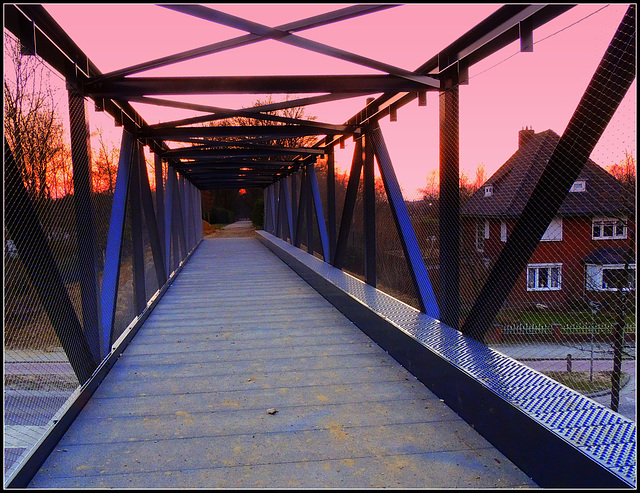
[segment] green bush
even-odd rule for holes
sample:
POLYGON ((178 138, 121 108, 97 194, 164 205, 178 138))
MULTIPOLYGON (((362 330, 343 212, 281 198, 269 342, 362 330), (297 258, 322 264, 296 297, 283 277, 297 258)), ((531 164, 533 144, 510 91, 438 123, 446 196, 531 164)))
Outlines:
POLYGON ((251 217, 252 222, 257 229, 264 229, 264 200, 260 198, 254 202, 253 210, 251 217))
POLYGON ((224 208, 218 207, 214 207, 211 211, 211 219, 210 224, 229 224, 235 221, 234 213, 224 208))

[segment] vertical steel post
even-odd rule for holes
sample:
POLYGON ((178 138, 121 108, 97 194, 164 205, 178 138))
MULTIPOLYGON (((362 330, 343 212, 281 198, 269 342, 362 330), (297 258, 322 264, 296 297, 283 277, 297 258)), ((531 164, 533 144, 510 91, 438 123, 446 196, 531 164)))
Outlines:
POLYGON ((136 316, 142 312, 146 306, 145 275, 143 232, 141 204, 140 183, 141 166, 143 166, 144 156, 141 142, 135 142, 133 162, 131 174, 131 185, 129 191, 129 199, 132 240, 133 293, 133 297, 136 316))
POLYGON ((275 235, 279 238, 283 239, 283 231, 284 231, 282 223, 282 190, 279 182, 275 182, 274 185, 275 188, 274 193, 274 198, 276 202, 276 212, 275 219, 276 223, 275 230, 275 235))
POLYGON ((302 234, 304 225, 305 211, 307 204, 307 189, 304 171, 304 169, 300 169, 300 176, 301 179, 300 184, 300 193, 298 202, 297 217, 296 227, 295 234, 295 246, 300 248, 302 243, 302 234))
POLYGON ((284 212, 286 220, 287 226, 283 239, 289 238, 290 241, 293 245, 293 217, 291 203, 291 198, 288 184, 290 180, 290 177, 285 177, 281 182, 282 193, 283 197, 284 212))
POLYGON ((80 273, 80 286, 84 332, 95 360, 100 362, 100 328, 98 266, 98 248, 96 242, 96 229, 94 212, 91 200, 92 190, 91 155, 90 134, 86 99, 77 91, 68 85, 68 94, 71 146, 73 169, 74 203, 75 209, 78 256, 78 269, 80 273))
POLYGON ((127 130, 123 129, 118 168, 109 227, 101 294, 101 360, 109 354, 118 292, 118 285, 120 270, 122 245, 125 220, 126 205, 131 172, 134 143, 134 137, 127 130))
POLYGON ((313 216, 313 200, 311 186, 311 182, 309 174, 309 165, 306 165, 304 173, 305 177, 306 201, 305 208, 306 206, 307 251, 310 255, 314 253, 314 239, 313 216))
POLYGON ((181 251, 177 257, 178 261, 176 266, 185 258, 188 252, 186 241, 184 201, 183 185, 184 179, 181 174, 180 177, 176 179, 176 185, 174 188, 174 227, 174 233, 177 237, 181 251))
POLYGON ((151 248, 158 287, 159 288, 163 286, 167 279, 164 261, 164 257, 162 252, 163 242, 159 233, 159 224, 156 219, 156 213, 154 209, 152 196, 146 164, 144 158, 144 154, 141 155, 139 170, 140 182, 140 191, 145 220, 147 227, 149 242, 151 248))
POLYGON ((482 340, 530 259, 546 229, 558 211, 598 141, 635 78, 636 21, 635 7, 632 3, 627 11, 565 130, 547 163, 508 239, 496 261, 462 328, 463 332, 476 338, 482 340))
POLYGON ((379 126, 375 126, 369 134, 376 154, 380 172, 391 210, 408 265, 410 274, 419 300, 421 311, 436 319, 440 318, 439 308, 419 246, 399 184, 381 131, 379 126))
POLYGON ((296 232, 297 219, 298 213, 298 197, 297 188, 298 174, 297 172, 290 175, 291 181, 291 196, 290 200, 292 213, 292 227, 293 233, 292 240, 292 244, 294 244, 296 232))
POLYGON ((443 80, 440 92, 440 165, 439 169, 440 185, 440 215, 439 224, 440 246, 440 312, 442 321, 455 329, 459 329, 459 311, 460 307, 459 282, 460 234, 459 197, 459 91, 455 74, 448 74, 443 80))
POLYGON ((351 167, 339 230, 335 254, 333 262, 334 267, 342 270, 346 253, 346 249, 358 192, 361 172, 363 164, 362 155, 362 139, 355 140, 355 148, 351 167))
POLYGON ((163 160, 158 154, 154 154, 154 165, 156 190, 155 191, 156 216, 158 229, 158 234, 160 239, 161 245, 162 256, 165 261, 165 276, 169 275, 166 268, 166 259, 169 253, 166 251, 165 232, 164 234, 165 223, 164 196, 163 160))
POLYGON ((330 258, 329 243, 326 224, 316 174, 315 169, 315 165, 313 162, 308 165, 308 171, 310 190, 313 201, 316 220, 317 222, 319 235, 324 261, 329 262, 330 258))
POLYGON ((164 230, 164 239, 163 237, 165 253, 164 259, 165 263, 165 270, 168 277, 172 271, 171 266, 172 251, 171 246, 172 234, 174 226, 172 221, 173 217, 173 205, 175 182, 175 172, 172 167, 167 166, 166 193, 166 199, 164 205, 164 215, 165 219, 164 230))
POLYGON ((365 241, 364 275, 366 283, 374 287, 377 285, 376 270, 376 218, 375 209, 376 205, 375 194, 374 155, 371 140, 371 135, 368 129, 364 136, 363 179, 363 198, 365 241))
POLYGON ((335 253, 337 238, 336 217, 335 180, 335 158, 334 147, 332 146, 327 149, 327 207, 328 221, 327 226, 328 230, 329 252, 329 260, 332 264, 335 257, 335 253))

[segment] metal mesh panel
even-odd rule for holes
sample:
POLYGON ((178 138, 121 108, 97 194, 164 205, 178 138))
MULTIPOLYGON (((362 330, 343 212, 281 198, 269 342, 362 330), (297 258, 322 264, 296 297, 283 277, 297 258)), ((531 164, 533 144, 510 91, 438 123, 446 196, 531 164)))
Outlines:
POLYGON ((56 412, 80 383, 60 342, 61 318, 75 316, 77 325, 82 323, 77 241, 79 230, 76 226, 72 176, 72 170, 66 164, 69 159, 70 143, 65 114, 68 110, 63 82, 36 57, 21 56, 18 42, 5 35, 4 48, 5 60, 4 125, 6 142, 15 162, 9 163, 5 156, 4 301, 4 440, 5 474, 14 468, 40 437, 56 412), (38 279, 38 266, 33 263, 40 255, 51 261, 49 272, 54 278, 38 279), (58 304, 44 303, 48 287, 62 297, 58 304), (11 180, 11 174, 15 171, 19 180, 11 180), (63 314, 64 306, 73 308, 63 314))

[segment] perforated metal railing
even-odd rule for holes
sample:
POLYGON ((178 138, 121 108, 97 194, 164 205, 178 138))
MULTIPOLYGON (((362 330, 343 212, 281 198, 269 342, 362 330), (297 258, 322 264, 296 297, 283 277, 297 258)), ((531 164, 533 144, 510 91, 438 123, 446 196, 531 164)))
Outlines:
POLYGON ((132 325, 202 237, 199 192, 159 160, 155 162, 121 127, 114 127, 113 120, 95 112, 87 116, 94 106, 65 85, 63 78, 36 56, 23 54, 26 50, 5 31, 4 112, 5 147, 4 218, 4 474, 5 484, 20 469, 37 445, 44 439, 102 361, 109 356, 121 335, 132 325), (184 215, 164 214, 168 212, 182 211, 184 215))

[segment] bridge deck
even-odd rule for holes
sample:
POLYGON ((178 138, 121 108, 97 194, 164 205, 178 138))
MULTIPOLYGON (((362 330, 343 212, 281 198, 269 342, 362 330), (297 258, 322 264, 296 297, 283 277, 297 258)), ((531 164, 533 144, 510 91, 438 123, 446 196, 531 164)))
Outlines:
POLYGON ((259 242, 253 238, 205 239, 31 483, 29 487, 111 487, 174 488, 199 487, 374 487, 479 488, 537 486, 530 479, 259 242))

